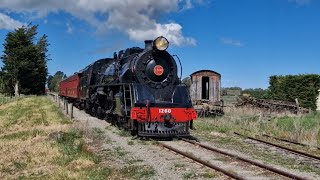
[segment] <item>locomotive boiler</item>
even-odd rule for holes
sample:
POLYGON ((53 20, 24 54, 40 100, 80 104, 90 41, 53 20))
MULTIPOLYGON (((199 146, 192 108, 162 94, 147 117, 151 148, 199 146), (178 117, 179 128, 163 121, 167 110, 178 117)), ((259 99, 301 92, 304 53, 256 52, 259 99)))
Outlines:
POLYGON ((67 78, 60 83, 60 95, 75 103, 79 108, 83 109, 88 113, 101 119, 105 119, 116 125, 121 126, 139 136, 169 137, 182 136, 189 136, 189 130, 192 125, 192 121, 196 119, 196 112, 193 108, 187 87, 181 82, 177 74, 177 65, 174 58, 166 50, 170 44, 165 37, 158 37, 154 41, 146 40, 144 48, 132 47, 114 54, 114 58, 107 58, 98 60, 71 76, 67 78))

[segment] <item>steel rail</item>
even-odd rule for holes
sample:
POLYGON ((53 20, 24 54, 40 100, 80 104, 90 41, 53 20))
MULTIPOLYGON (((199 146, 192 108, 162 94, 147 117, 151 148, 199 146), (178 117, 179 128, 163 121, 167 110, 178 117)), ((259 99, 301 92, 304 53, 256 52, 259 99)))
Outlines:
POLYGON ((238 155, 226 152, 219 149, 208 146, 207 145, 196 142, 183 138, 180 139, 191 144, 197 145, 208 150, 212 151, 228 156, 235 158, 248 163, 270 171, 283 176, 294 179, 299 180, 306 180, 306 178, 304 177, 298 176, 282 170, 272 167, 268 165, 263 164, 259 162, 255 161, 245 158, 238 156, 238 155))
POLYGON ((296 154, 304 156, 310 158, 318 160, 320 160, 320 157, 300 151, 292 149, 279 145, 269 142, 259 139, 248 136, 235 132, 234 133, 234 134, 244 137, 248 139, 249 139, 263 143, 273 146, 278 148, 283 149, 296 154))
POLYGON ((160 145, 165 148, 177 153, 192 160, 197 162, 210 168, 220 172, 228 176, 237 180, 245 180, 246 178, 240 176, 225 169, 219 167, 210 163, 200 159, 196 157, 185 152, 179 150, 175 148, 160 142, 158 142, 159 144, 160 145))
MULTIPOLYGON (((319 150, 320 150, 320 147, 314 146, 316 147, 305 144, 290 140, 286 139, 273 136, 269 135, 264 133, 263 135, 262 133, 262 136, 278 140, 279 141, 281 141, 293 144, 302 146, 307 147, 313 147, 319 150)), ((240 128, 246 131, 251 132, 251 131, 245 128, 240 128)))
MULTIPOLYGON (((309 146, 309 145, 297 142, 286 139, 281 138, 272 136, 265 134, 262 135, 262 136, 275 139, 281 141, 294 144, 297 145, 303 146, 306 147, 311 147, 313 146, 309 146)), ((319 150, 320 150, 320 147, 313 147, 315 148, 319 150)))
POLYGON ((272 136, 265 134, 262 135, 262 136, 274 139, 285 142, 297 145, 303 146, 307 146, 308 145, 304 144, 298 142, 292 141, 285 139, 272 136))

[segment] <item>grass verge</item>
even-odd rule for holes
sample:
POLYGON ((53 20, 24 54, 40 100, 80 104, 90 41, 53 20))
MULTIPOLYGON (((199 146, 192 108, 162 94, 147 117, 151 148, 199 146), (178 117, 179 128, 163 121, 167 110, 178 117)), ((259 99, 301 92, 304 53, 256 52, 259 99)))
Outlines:
MULTIPOLYGON (((91 147, 85 142, 82 131, 72 128, 72 122, 67 119, 55 104, 45 97, 25 97, 13 102, 0 106, 0 179, 106 179, 111 175, 112 169, 100 164, 101 160, 99 156, 95 154, 91 147)), ((94 131, 95 137, 99 137, 102 132, 94 131)))
POLYGON ((213 118, 200 118, 195 122, 195 126, 198 132, 208 133, 215 132, 225 133, 234 131, 241 132, 251 133, 251 135, 258 134, 267 134, 278 137, 286 139, 295 141, 313 146, 320 146, 320 113, 316 113, 316 112, 304 115, 298 116, 286 116, 278 117, 276 116, 270 119, 266 119, 259 117, 259 111, 246 108, 235 108, 234 110, 227 112, 225 116, 213 118))

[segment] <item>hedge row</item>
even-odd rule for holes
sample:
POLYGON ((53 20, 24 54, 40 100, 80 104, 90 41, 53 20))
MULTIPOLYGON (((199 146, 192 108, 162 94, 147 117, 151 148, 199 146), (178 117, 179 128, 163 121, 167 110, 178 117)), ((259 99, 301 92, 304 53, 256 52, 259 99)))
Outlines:
POLYGON ((271 76, 269 80, 269 85, 270 83, 269 89, 267 94, 267 98, 271 99, 289 101, 295 101, 295 98, 298 98, 301 107, 310 108, 314 110, 316 109, 316 99, 319 95, 320 83, 320 75, 314 74, 305 74, 303 75, 297 75, 275 76, 271 76))

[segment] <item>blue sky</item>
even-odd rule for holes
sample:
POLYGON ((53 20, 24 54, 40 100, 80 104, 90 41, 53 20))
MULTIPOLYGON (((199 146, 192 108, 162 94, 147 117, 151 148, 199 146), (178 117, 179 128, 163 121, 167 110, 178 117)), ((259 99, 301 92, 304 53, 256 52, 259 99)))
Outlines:
MULTIPOLYGON (((183 77, 189 76, 192 72, 202 69, 208 69, 216 71, 222 74, 222 85, 226 87, 231 86, 239 86, 245 88, 268 88, 268 76, 273 75, 300 74, 311 73, 320 74, 320 1, 316 0, 214 0, 156 0, 142 1, 124 0, 119 2, 108 0, 84 1, 72 0, 68 1, 58 0, 32 0, 24 2, 17 0, 4 0, 0 5, 0 40, 2 44, 7 33, 13 29, 29 22, 39 25, 39 35, 47 34, 50 42, 49 53, 52 60, 48 62, 49 73, 53 74, 60 70, 70 75, 97 59, 112 56, 113 52, 132 46, 144 46, 143 39, 153 39, 159 35, 167 36, 171 43, 168 51, 179 56, 183 64, 183 77)), ((1 45, 0 52, 4 51, 1 45)))

